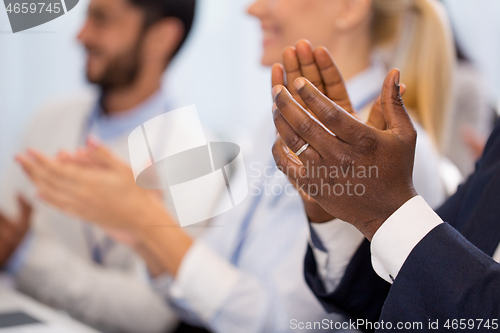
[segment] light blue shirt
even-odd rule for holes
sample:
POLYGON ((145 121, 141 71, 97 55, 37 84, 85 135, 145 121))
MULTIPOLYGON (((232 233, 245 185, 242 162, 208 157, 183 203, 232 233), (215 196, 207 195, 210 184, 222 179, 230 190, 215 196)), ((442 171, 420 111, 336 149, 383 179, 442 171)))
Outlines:
POLYGON ((164 96, 161 90, 155 93, 149 98, 133 108, 110 116, 104 113, 99 100, 96 104, 88 120, 88 133, 96 137, 102 141, 107 142, 121 136, 126 135, 145 122, 159 115, 169 111, 168 107, 169 103, 164 96))

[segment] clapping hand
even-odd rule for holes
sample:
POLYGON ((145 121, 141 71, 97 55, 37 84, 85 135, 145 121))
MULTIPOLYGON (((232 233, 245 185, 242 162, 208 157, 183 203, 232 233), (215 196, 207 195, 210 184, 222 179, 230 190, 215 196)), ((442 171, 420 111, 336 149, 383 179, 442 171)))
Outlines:
POLYGON ((98 224, 105 228, 118 229, 125 231, 133 231, 138 227, 144 213, 152 207, 164 211, 163 204, 156 192, 144 189, 136 185, 132 171, 128 165, 117 158, 106 148, 94 142, 89 142, 89 147, 74 154, 60 153, 57 158, 52 159, 36 151, 30 150, 25 154, 18 155, 17 159, 26 173, 36 186, 42 199, 59 209, 73 215, 98 224))
POLYGON ((384 81, 381 97, 372 111, 368 124, 364 124, 353 116, 352 111, 346 110, 326 96, 309 81, 300 77, 293 82, 293 86, 305 107, 301 105, 283 85, 276 85, 273 89, 274 104, 273 109, 274 122, 280 135, 272 149, 277 165, 288 177, 294 183, 316 201, 330 214, 354 225, 370 240, 374 234, 387 218, 409 199, 416 195, 412 181, 412 177, 416 138, 416 132, 403 104, 400 92, 400 74, 398 70, 392 70, 384 81), (294 153, 302 151, 298 156, 294 153))
MULTIPOLYGON (((340 72, 328 50, 323 47, 319 47, 313 50, 311 44, 305 40, 301 40, 293 47, 286 48, 283 53, 283 64, 274 64, 272 71, 272 83, 273 87, 280 85, 285 86, 289 91, 293 98, 307 111, 314 116, 314 112, 311 111, 303 101, 294 85, 295 80, 300 77, 306 78, 322 93, 354 117, 359 119, 358 115, 352 106, 347 91, 345 83, 340 72)), ((297 187, 302 198, 307 215, 310 221, 320 223, 332 220, 334 217, 323 209, 308 193, 304 192, 301 188, 297 187)), ((367 124, 372 127, 383 130, 385 129, 386 123, 381 110, 381 102, 379 97, 372 108, 367 124)), ((402 94, 406 88, 402 84, 402 94)))

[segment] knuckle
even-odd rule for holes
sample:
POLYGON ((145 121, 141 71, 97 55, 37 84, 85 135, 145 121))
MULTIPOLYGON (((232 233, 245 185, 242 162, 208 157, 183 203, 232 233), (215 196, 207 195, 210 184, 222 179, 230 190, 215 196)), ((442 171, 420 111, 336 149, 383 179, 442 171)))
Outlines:
POLYGON ((342 122, 342 118, 340 113, 338 110, 334 109, 328 109, 324 108, 324 113, 323 111, 324 117, 324 122, 332 126, 340 126, 342 122))
POLYGON ((378 146, 378 142, 373 132, 367 132, 369 133, 364 133, 360 135, 359 141, 360 145, 360 152, 364 155, 373 155, 376 151, 378 146))
POLYGON ((286 94, 285 94, 282 92, 275 97, 275 103, 279 109, 282 109, 288 107, 288 99, 286 98, 286 94))
POLYGON ((393 102, 395 106, 403 108, 405 107, 404 104, 403 100, 401 95, 400 94, 398 95, 393 98, 393 102))
POLYGON ((314 103, 318 100, 317 96, 316 96, 310 91, 304 88, 299 92, 301 97, 303 101, 309 104, 314 103))
MULTIPOLYGON (((297 132, 306 136, 309 136, 313 134, 313 130, 312 121, 311 119, 306 119, 305 121, 301 121, 298 125, 297 128, 297 132)), ((296 137, 297 142, 301 141, 300 140, 300 138, 296 137)))
POLYGON ((279 109, 277 109, 273 111, 273 120, 275 124, 279 122, 281 119, 281 112, 280 114, 279 109))
POLYGON ((293 136, 295 137, 290 138, 289 145, 292 149, 299 149, 302 144, 303 140, 298 136, 293 136))

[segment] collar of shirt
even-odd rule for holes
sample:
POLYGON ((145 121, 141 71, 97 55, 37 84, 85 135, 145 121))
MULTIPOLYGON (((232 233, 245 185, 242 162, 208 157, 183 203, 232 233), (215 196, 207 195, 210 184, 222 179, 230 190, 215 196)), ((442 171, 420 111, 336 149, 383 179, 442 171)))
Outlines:
POLYGON ((386 75, 386 69, 382 62, 378 60, 373 60, 371 66, 353 77, 346 82, 346 87, 350 98, 354 108, 359 112, 371 102, 372 102, 380 95, 383 82, 386 75))
POLYGON ((129 133, 137 127, 155 117, 168 111, 168 102, 164 96, 161 88, 149 98, 133 108, 114 115, 108 115, 104 113, 99 98, 94 108, 89 119, 87 135, 92 135, 103 141, 110 141, 125 134, 129 133))

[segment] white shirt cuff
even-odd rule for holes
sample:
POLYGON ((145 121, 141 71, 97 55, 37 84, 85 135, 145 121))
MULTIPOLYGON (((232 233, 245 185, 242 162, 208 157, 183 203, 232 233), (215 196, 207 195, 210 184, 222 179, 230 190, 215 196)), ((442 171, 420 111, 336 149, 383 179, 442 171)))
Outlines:
POLYGON ((216 253, 201 241, 196 241, 185 256, 182 262, 177 275, 170 291, 170 296, 175 300, 189 304, 189 307, 194 310, 202 320, 209 321, 221 308, 231 293, 238 280, 240 275, 239 271, 216 253))
POLYGON ((327 293, 334 291, 340 282, 350 261, 364 239, 364 236, 353 226, 339 219, 335 219, 325 223, 311 223, 311 232, 314 232, 318 238, 313 241, 311 237, 309 241, 315 257, 317 265, 318 273, 323 281, 327 293))
POLYGON ((379 276, 390 283, 394 281, 403 265, 413 249, 430 231, 443 222, 439 216, 432 210, 422 197, 416 196, 408 201, 389 217, 374 235, 371 245, 372 260, 372 264, 375 271, 379 276))

